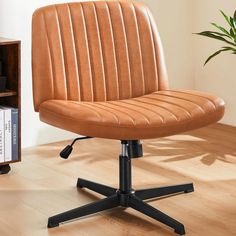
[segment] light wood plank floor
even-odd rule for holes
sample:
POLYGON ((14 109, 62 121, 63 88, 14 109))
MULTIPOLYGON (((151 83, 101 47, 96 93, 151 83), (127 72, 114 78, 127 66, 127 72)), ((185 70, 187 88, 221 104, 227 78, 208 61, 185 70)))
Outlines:
MULTIPOLYGON (((0 236, 7 236, 89 236, 134 236, 149 235, 168 236, 175 235, 173 231, 159 223, 130 209, 125 210, 119 209, 112 210, 49 230, 46 227, 48 217, 64 211, 99 199, 101 196, 87 190, 77 190, 75 186, 77 177, 85 178, 113 186, 118 186, 118 157, 120 146, 118 141, 98 139, 84 140, 77 144, 71 157, 66 161, 59 158, 58 153, 68 142, 54 143, 23 150, 23 162, 12 166, 10 175, 0 176, 0 236)), ((135 188, 144 188, 184 183, 194 181, 196 192, 189 194, 176 196, 160 200, 149 201, 149 203, 185 224, 188 236, 236 236, 236 128, 220 125, 214 125, 206 128, 180 135, 154 140, 144 140, 145 157, 133 160, 133 183, 135 188)))

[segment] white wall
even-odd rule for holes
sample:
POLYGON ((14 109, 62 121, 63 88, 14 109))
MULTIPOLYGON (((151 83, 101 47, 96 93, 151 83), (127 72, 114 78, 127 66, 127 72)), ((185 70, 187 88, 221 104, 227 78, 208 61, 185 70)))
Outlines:
MULTIPOLYGON (((236 57, 228 55, 221 57, 204 68, 202 66, 204 60, 208 54, 216 48, 217 44, 209 40, 205 40, 192 35, 192 32, 204 30, 209 28, 209 22, 215 19, 218 21, 217 12, 220 7, 228 12, 232 12, 236 4, 235 0, 141 0, 136 0, 144 2, 149 5, 157 22, 164 46, 171 87, 186 88, 192 89, 194 88, 207 91, 221 96, 227 100, 229 108, 226 117, 224 121, 230 124, 236 124, 236 103, 234 87, 236 87, 235 80, 231 74, 233 70, 233 63, 228 60, 236 61, 236 57)), ((19 0, 0 0, 0 36, 19 39, 22 39, 22 146, 25 147, 72 138, 76 135, 46 125, 40 122, 38 118, 38 114, 34 112, 32 100, 31 71, 31 17, 34 10, 40 6, 69 1, 67 0, 31 0, 27 1, 19 0)))
POLYGON ((33 13, 35 9, 42 6, 56 3, 65 2, 65 0, 31 0, 27 1, 19 0, 0 0, 0 36, 5 37, 19 39, 22 41, 22 147, 34 146, 40 144, 52 142, 66 139, 70 139, 77 136, 68 132, 54 128, 43 123, 39 121, 38 114, 34 112, 33 106, 32 93, 31 64, 31 18, 33 13))
MULTIPOLYGON (((225 53, 217 57, 204 67, 203 64, 207 57, 225 45, 215 40, 196 36, 194 42, 194 50, 195 66, 194 70, 195 88, 196 89, 215 94, 223 98, 226 102, 226 113, 222 122, 228 124, 236 126, 236 75, 235 71, 236 65, 236 56, 229 53, 225 53)), ((195 0, 194 5, 195 12, 194 19, 195 19, 194 26, 194 32, 198 32, 206 30, 213 29, 209 23, 212 22, 216 22, 224 26, 227 25, 220 13, 219 8, 232 16, 236 8, 236 0, 195 0)))
POLYGON ((158 29, 161 36, 165 54, 170 82, 170 86, 174 88, 185 88, 194 89, 194 81, 192 77, 193 65, 193 54, 192 39, 193 37, 191 33, 194 20, 193 17, 193 7, 192 0, 138 0, 147 4, 152 12, 157 23, 158 29))

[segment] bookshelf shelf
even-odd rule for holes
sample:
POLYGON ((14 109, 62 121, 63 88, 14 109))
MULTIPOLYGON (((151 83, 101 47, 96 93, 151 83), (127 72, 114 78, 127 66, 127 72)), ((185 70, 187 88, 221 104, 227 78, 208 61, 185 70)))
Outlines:
POLYGON ((1 162, 0 165, 0 174, 7 174, 10 170, 10 164, 16 163, 21 161, 21 82, 20 84, 21 66, 20 60, 21 58, 21 41, 17 40, 8 39, 0 37, 0 60, 2 63, 2 70, 7 79, 6 80, 6 89, 4 92, 0 92, 0 106, 6 106, 13 107, 18 109, 18 159, 13 161, 1 162))
POLYGON ((0 92, 0 97, 4 97, 15 96, 17 95, 17 92, 15 91, 7 90, 4 92, 0 92))

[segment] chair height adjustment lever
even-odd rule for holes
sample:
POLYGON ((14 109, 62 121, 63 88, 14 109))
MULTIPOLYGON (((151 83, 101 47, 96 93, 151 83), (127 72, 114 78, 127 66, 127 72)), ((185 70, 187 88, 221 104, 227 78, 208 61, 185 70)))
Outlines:
POLYGON ((66 146, 60 153, 60 157, 64 159, 68 159, 73 150, 73 146, 76 142, 81 140, 93 138, 91 137, 85 136, 87 137, 81 137, 74 139, 72 143, 71 144, 66 146))

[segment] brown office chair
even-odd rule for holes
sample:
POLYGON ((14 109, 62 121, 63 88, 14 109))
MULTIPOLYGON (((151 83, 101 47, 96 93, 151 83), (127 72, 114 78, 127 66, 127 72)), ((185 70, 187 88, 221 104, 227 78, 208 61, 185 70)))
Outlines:
MULTIPOLYGON (((205 126, 220 120, 224 113, 224 103, 221 99, 201 92, 182 90, 169 90, 165 62, 160 38, 152 16, 146 6, 137 2, 121 1, 96 1, 90 2, 61 4, 44 7, 37 10, 33 16, 32 41, 32 60, 34 104, 35 110, 39 113, 41 121, 59 128, 89 137, 94 137, 121 140, 122 150, 120 157, 120 185, 117 189, 78 178, 78 187, 85 187, 106 196, 105 199, 69 211, 49 218, 48 224, 49 228, 58 226, 63 222, 119 206, 133 208, 165 224, 174 229, 176 233, 183 235, 185 230, 182 224, 144 202, 144 200, 179 193, 188 193, 193 191, 193 184, 188 184, 133 191, 131 184, 131 158, 142 157, 142 146, 139 140, 157 138, 180 133, 205 126)), ((72 143, 60 154, 66 159, 72 150, 72 143)))

